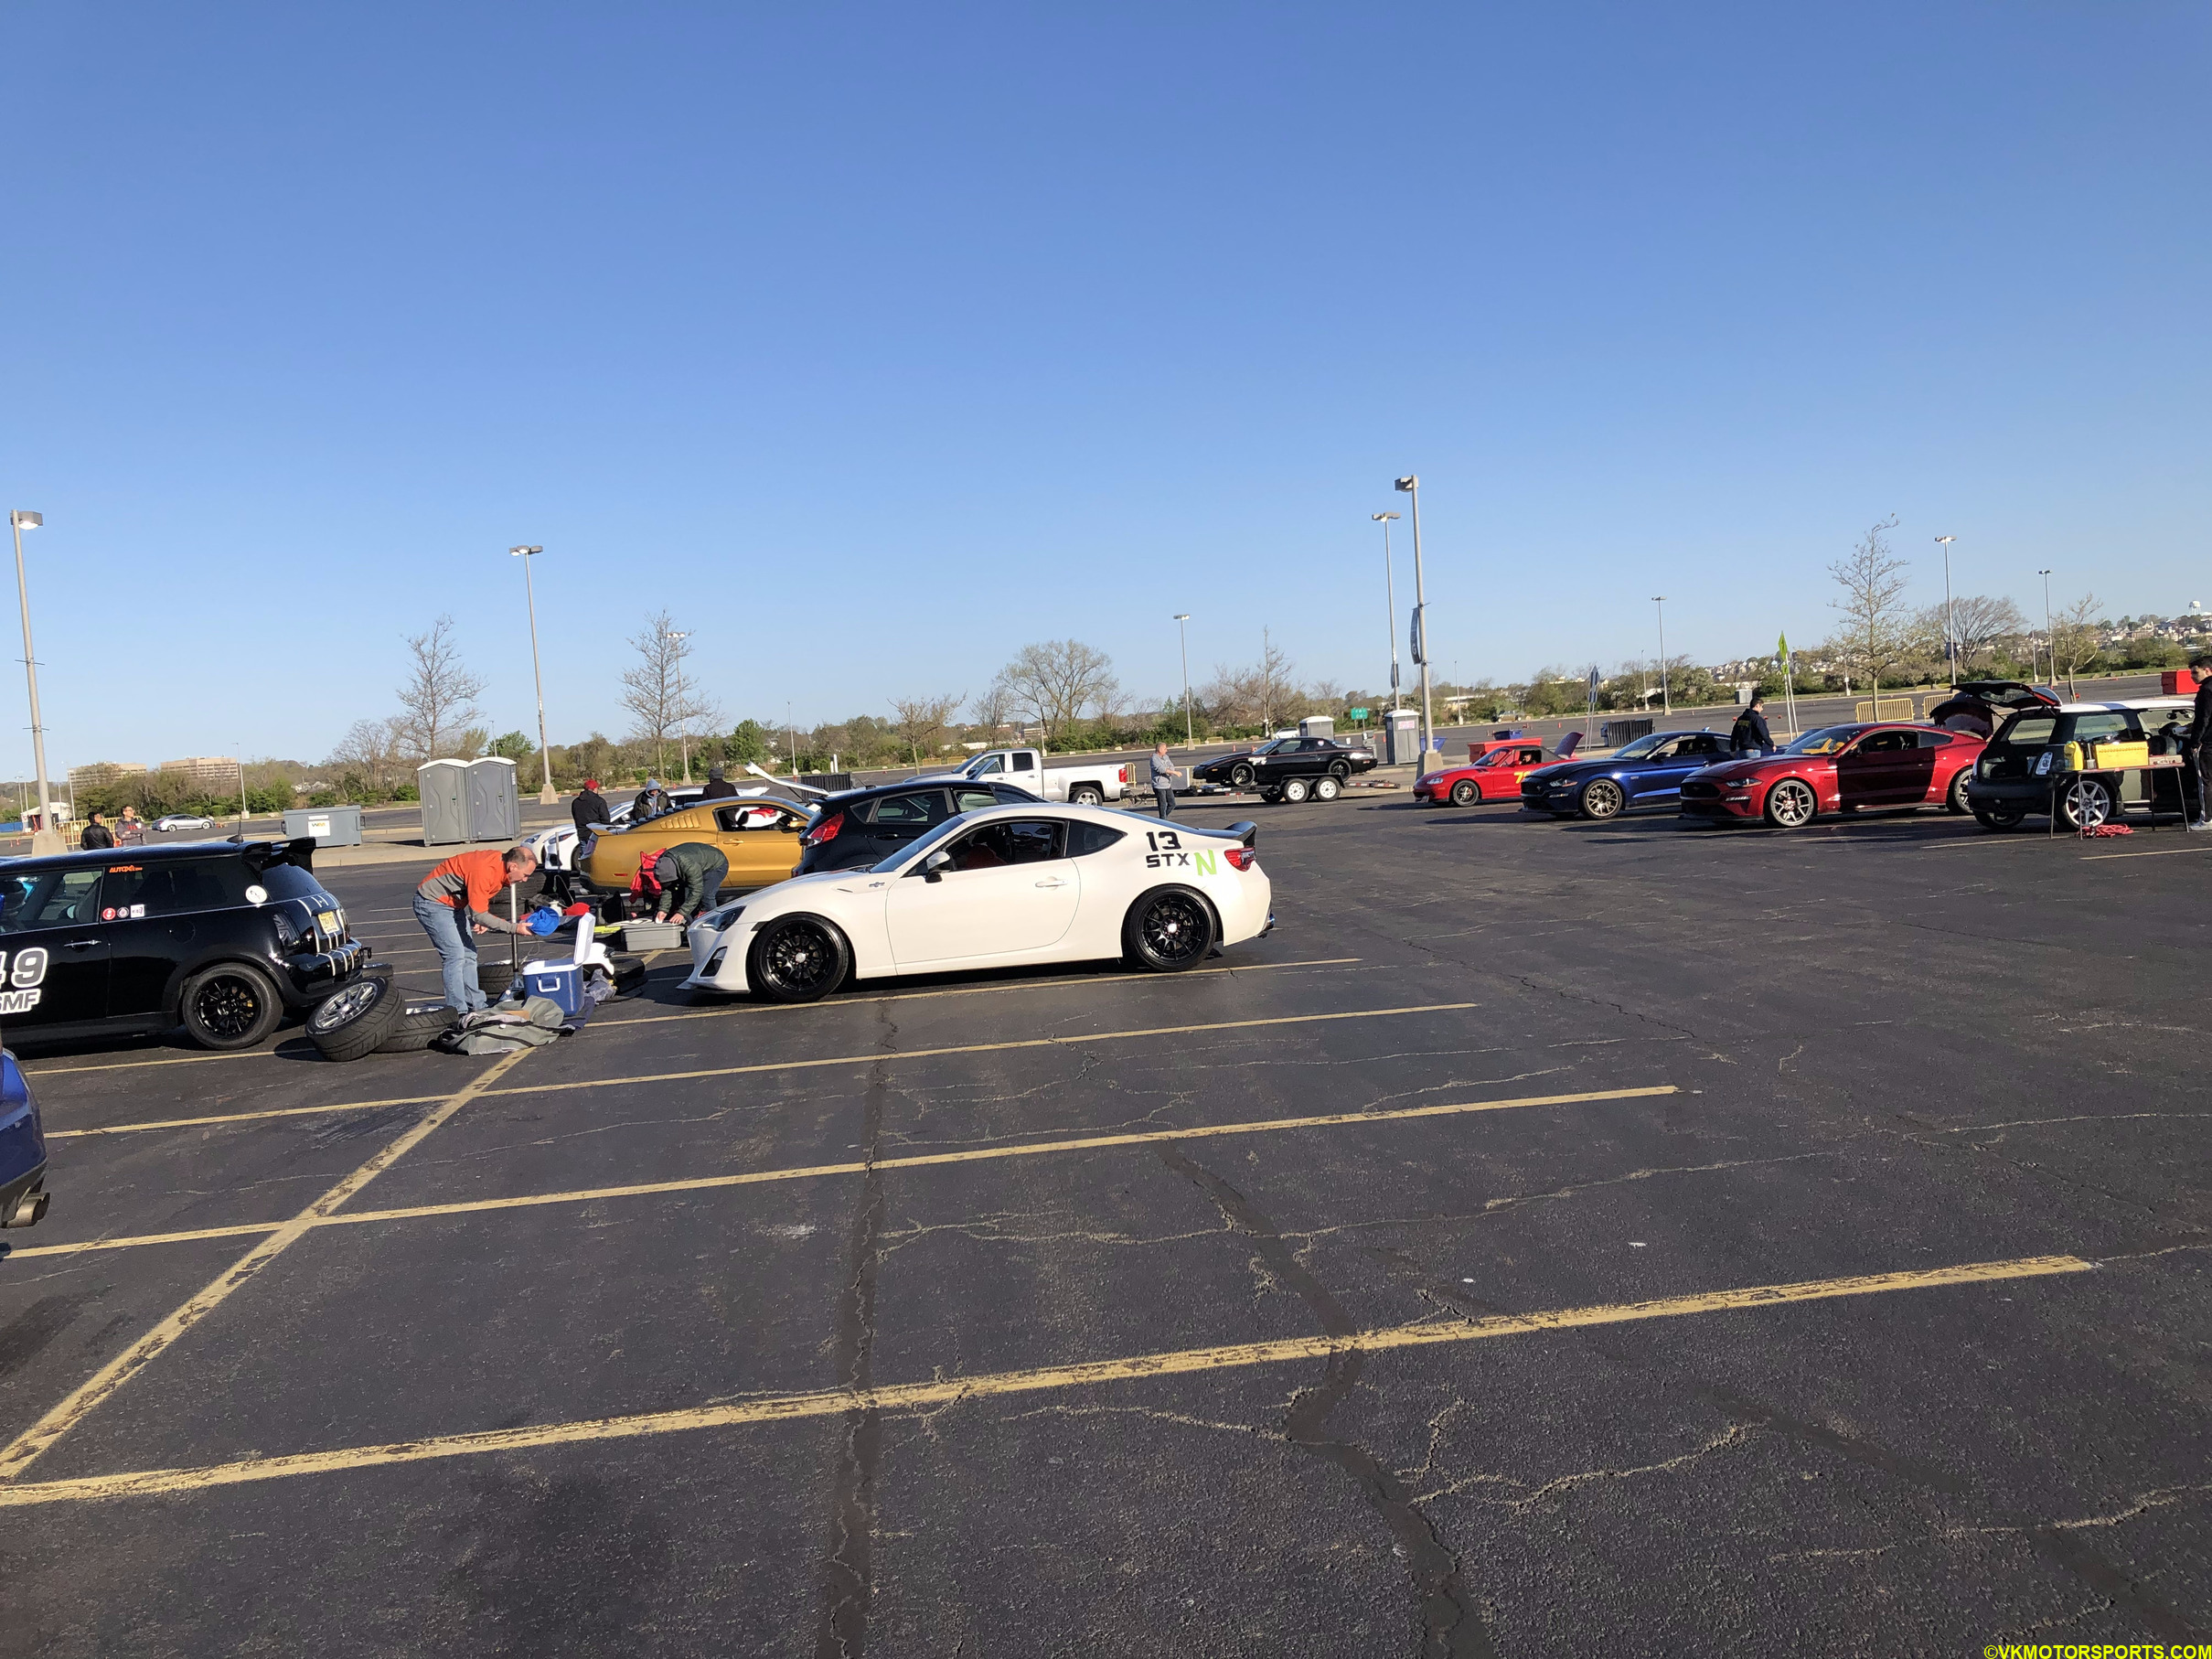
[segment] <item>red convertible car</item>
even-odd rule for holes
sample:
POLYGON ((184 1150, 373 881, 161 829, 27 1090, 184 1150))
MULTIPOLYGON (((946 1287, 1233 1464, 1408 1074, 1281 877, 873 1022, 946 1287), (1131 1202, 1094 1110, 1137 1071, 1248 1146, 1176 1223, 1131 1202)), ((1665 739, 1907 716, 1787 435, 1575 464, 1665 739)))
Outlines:
POLYGON ((1969 810, 1964 795, 1984 742, 1972 733, 1913 723, 1841 724, 1808 732, 1778 754, 1736 758, 1701 769, 1682 782, 1680 812, 1717 821, 1761 819, 1782 830, 1801 829, 1823 813, 1939 806, 1960 815, 1969 810))
POLYGON ((1426 774, 1416 779, 1413 792, 1416 803, 1466 806, 1481 802, 1519 802, 1522 780, 1532 771, 1567 757, 1575 744, 1563 743, 1561 755, 1548 754, 1539 742, 1516 738, 1509 741, 1487 740, 1472 745, 1469 764, 1426 774))

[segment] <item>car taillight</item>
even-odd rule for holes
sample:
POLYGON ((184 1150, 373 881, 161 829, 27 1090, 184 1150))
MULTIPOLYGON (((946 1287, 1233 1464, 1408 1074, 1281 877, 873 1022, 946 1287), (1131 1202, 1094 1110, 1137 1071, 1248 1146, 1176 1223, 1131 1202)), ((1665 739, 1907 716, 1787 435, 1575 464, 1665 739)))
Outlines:
POLYGON ((841 811, 831 815, 813 825, 802 837, 802 845, 819 846, 834 840, 841 830, 846 815, 841 811))
POLYGON ((1251 848, 1237 846, 1226 850, 1224 857, 1232 868, 1241 872, 1256 867, 1257 862, 1256 851, 1251 848))

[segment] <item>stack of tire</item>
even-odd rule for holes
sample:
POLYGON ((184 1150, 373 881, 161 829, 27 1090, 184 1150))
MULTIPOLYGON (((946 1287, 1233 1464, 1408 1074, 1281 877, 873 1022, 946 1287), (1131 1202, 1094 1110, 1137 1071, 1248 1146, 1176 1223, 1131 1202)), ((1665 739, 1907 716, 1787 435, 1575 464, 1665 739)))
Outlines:
MULTIPOLYGON (((397 986, 388 967, 372 967, 359 979, 338 990, 316 1007, 306 1022, 307 1034, 324 1058, 335 1061, 354 1061, 373 1054, 422 1052, 457 1022, 459 1015, 440 998, 409 996, 397 986)), ((505 964, 482 963, 479 968, 479 984, 488 998, 497 999, 508 989, 514 971, 505 964)))

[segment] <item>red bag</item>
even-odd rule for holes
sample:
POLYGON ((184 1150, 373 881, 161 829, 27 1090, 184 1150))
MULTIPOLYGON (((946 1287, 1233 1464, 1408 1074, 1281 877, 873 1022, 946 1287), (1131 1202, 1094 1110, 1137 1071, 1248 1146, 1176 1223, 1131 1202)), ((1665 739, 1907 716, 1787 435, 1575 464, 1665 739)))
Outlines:
POLYGON ((657 894, 662 891, 661 885, 652 872, 658 859, 668 849, 658 848, 646 853, 641 859, 637 872, 634 877, 629 888, 630 893, 640 896, 657 894))

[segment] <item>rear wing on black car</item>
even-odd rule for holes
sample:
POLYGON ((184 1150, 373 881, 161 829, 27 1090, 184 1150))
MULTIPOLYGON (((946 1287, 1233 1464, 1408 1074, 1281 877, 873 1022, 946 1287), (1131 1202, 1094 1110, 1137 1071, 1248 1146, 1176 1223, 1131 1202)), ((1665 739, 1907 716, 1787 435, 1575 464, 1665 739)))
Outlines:
POLYGON ((313 837, 301 837, 285 841, 258 841, 242 844, 241 853, 247 862, 258 871, 276 865, 289 864, 311 872, 316 843, 313 837))

